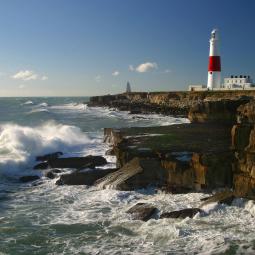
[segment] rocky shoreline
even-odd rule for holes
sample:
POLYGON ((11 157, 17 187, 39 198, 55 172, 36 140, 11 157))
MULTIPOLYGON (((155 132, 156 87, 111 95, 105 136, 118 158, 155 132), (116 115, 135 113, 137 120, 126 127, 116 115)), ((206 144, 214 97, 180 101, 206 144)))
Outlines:
MULTIPOLYGON (((52 179, 57 178, 56 185, 94 185, 101 189, 108 188, 122 190, 138 190, 152 186, 161 191, 173 193, 202 192, 211 192, 218 189, 226 191, 218 194, 213 198, 209 198, 207 202, 211 201, 230 204, 234 198, 243 198, 255 200, 255 91, 237 91, 235 92, 178 92, 156 93, 133 93, 110 96, 92 97, 89 106, 105 106, 127 111, 131 114, 142 113, 158 113, 170 115, 188 117, 191 123, 157 127, 121 128, 123 129, 105 128, 104 133, 104 142, 109 144, 111 148, 107 153, 116 156, 117 162, 117 169, 100 169, 108 163, 103 157, 91 156, 76 158, 65 158, 60 151, 37 157, 40 162, 34 168, 43 171, 45 176, 52 179), (74 172, 68 173, 62 171, 66 168, 73 168, 74 172)), ((135 219, 147 220, 154 217, 158 209, 146 204, 137 204, 134 208, 130 208, 128 213, 137 215, 135 219)), ((185 211, 171 212, 166 212, 157 217, 163 218, 168 217, 192 217, 198 213, 203 214, 202 205, 197 208, 189 208, 185 211)), ((38 180, 35 176, 27 176, 20 179, 25 182, 38 180)))

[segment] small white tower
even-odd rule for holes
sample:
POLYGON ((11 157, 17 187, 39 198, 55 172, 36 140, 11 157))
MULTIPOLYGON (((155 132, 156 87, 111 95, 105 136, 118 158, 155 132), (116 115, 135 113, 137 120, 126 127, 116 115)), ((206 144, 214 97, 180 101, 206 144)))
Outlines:
POLYGON ((127 82, 126 93, 131 93, 131 86, 129 82, 127 82))
POLYGON ((218 29, 214 29, 211 33, 210 44, 209 58, 208 71, 208 78, 207 87, 209 90, 213 90, 215 88, 220 88, 221 80, 221 62, 219 48, 219 33, 218 29))

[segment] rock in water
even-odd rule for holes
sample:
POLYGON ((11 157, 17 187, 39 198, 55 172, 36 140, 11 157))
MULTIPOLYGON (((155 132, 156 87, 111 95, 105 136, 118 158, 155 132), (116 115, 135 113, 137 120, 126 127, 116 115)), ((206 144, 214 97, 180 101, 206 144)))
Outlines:
POLYGON ((104 177, 104 176, 113 172, 117 170, 118 169, 103 169, 105 170, 97 169, 93 169, 95 170, 90 170, 82 172, 82 171, 66 174, 61 175, 59 180, 57 180, 56 184, 59 185, 93 185, 95 181, 99 179, 104 177))
POLYGON ((41 163, 40 163, 34 166, 33 169, 37 170, 41 170, 49 168, 49 164, 47 162, 43 162, 41 163))
POLYGON ((76 157, 62 158, 58 158, 50 159, 46 162, 44 162, 40 163, 35 166, 34 165, 34 169, 38 169, 57 168, 74 168, 78 169, 89 168, 93 168, 96 166, 101 166, 107 164, 107 162, 105 158, 101 156, 87 156, 85 157, 76 157))
POLYGON ((199 207, 201 207, 205 205, 210 203, 214 203, 216 202, 220 204, 224 204, 231 205, 235 197, 234 192, 233 192, 230 190, 225 190, 225 191, 217 193, 215 195, 201 199, 205 202, 199 207))
POLYGON ((133 220, 138 220, 147 221, 152 218, 154 218, 155 215, 157 211, 157 208, 150 204, 144 203, 137 203, 137 204, 130 208, 126 213, 131 214, 133 220))
POLYGON ((192 218, 198 213, 204 212, 201 209, 197 208, 187 208, 185 209, 184 209, 176 211, 162 213, 160 216, 160 219, 167 218, 181 218, 183 219, 187 217, 192 218))
POLYGON ((165 180, 165 171, 161 168, 159 160, 155 159, 141 159, 136 157, 126 164, 119 170, 113 173, 106 176, 95 183, 101 188, 106 188, 122 190, 133 190, 143 188, 145 188, 150 185, 155 185, 153 186, 162 185, 165 180))
POLYGON ((56 152, 48 154, 42 156, 38 156, 36 157, 36 161, 47 161, 53 159, 55 159, 63 155, 63 153, 61 152, 56 152))
POLYGON ((30 182, 40 179, 40 177, 38 176, 23 176, 22 178, 21 176, 19 180, 22 182, 27 183, 25 182, 30 182))

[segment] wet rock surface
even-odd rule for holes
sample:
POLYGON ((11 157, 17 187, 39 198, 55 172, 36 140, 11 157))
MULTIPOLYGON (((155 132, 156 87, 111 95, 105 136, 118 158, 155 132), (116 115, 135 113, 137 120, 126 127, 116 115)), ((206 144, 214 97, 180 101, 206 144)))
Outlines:
POLYGON ((158 211, 157 208, 150 204, 144 203, 137 203, 137 204, 130 208, 126 213, 131 214, 132 219, 134 220, 138 220, 147 221, 150 219, 155 218, 157 211, 158 211))
MULTIPOLYGON (((183 193, 194 190, 210 190, 221 187, 231 187, 233 178, 232 169, 232 163, 234 156, 231 146, 231 125, 223 124, 208 124, 195 123, 191 124, 186 124, 158 127, 116 129, 105 129, 105 141, 112 142, 113 150, 117 158, 117 163, 118 167, 124 167, 135 158, 139 159, 139 163, 143 170, 139 174, 135 173, 136 177, 129 178, 129 181, 125 181, 126 188, 123 182, 110 181, 114 179, 119 180, 117 176, 113 177, 104 183, 103 187, 110 186, 121 189, 139 188, 143 188, 145 184, 160 187, 166 187, 170 191, 178 193, 183 193), (149 181, 145 182, 144 173, 150 173, 149 181), (139 177, 142 181, 138 181, 139 177)), ((119 170, 119 176, 125 176, 127 171, 119 170)), ((129 167, 135 169, 138 165, 129 167)), ((129 174, 133 171, 128 170, 129 174)))
POLYGON ((176 211, 169 212, 165 212, 160 215, 160 219, 167 218, 179 218, 183 219, 189 217, 189 218, 193 218, 197 213, 203 213, 203 210, 202 210, 198 208, 188 208, 184 209, 176 211))
POLYGON ((36 161, 46 161, 58 158, 64 154, 61 152, 55 152, 53 153, 47 154, 42 156, 38 156, 36 157, 36 161))
POLYGON ((210 203, 215 203, 231 205, 233 201, 236 197, 233 191, 229 190, 224 190, 226 191, 219 192, 213 195, 202 199, 203 202, 200 207, 202 207, 210 203))
POLYGON ((26 183, 26 182, 30 182, 40 179, 40 177, 38 176, 23 176, 19 178, 20 181, 26 183))
POLYGON ((116 171, 118 170, 116 169, 93 169, 89 170, 81 171, 76 171, 72 173, 66 174, 61 175, 60 178, 56 182, 57 185, 88 185, 90 186, 94 184, 98 179, 102 178, 107 175, 116 171))
POLYGON ((102 166, 107 164, 107 162, 105 158, 101 156, 87 156, 85 157, 76 157, 62 158, 58 158, 50 159, 46 162, 44 162, 40 163, 35 166, 34 165, 34 169, 38 169, 57 168, 74 168, 78 169, 89 168, 93 168, 97 166, 102 166))
POLYGON ((233 126, 232 131, 232 147, 235 152, 235 159, 236 159, 233 163, 233 175, 234 173, 233 183, 235 195, 239 197, 246 197, 250 199, 255 199, 255 110, 255 101, 250 102, 238 108, 237 121, 236 125, 233 126))
POLYGON ((134 190, 147 187, 151 185, 158 186, 162 186, 166 179, 165 171, 160 165, 160 161, 158 160, 147 158, 149 159, 144 159, 136 157, 134 158, 117 171, 105 176, 104 178, 100 179, 96 182, 96 185, 101 188, 107 188, 121 190, 134 190))

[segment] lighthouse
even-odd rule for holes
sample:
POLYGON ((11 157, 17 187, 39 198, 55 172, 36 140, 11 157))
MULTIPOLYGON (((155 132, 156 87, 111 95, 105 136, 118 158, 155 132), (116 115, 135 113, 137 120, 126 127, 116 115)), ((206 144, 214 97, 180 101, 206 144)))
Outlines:
POLYGON ((214 29, 211 33, 210 44, 209 56, 208 73, 208 77, 207 88, 210 90, 216 89, 221 87, 221 64, 219 48, 219 33, 218 29, 214 29))

